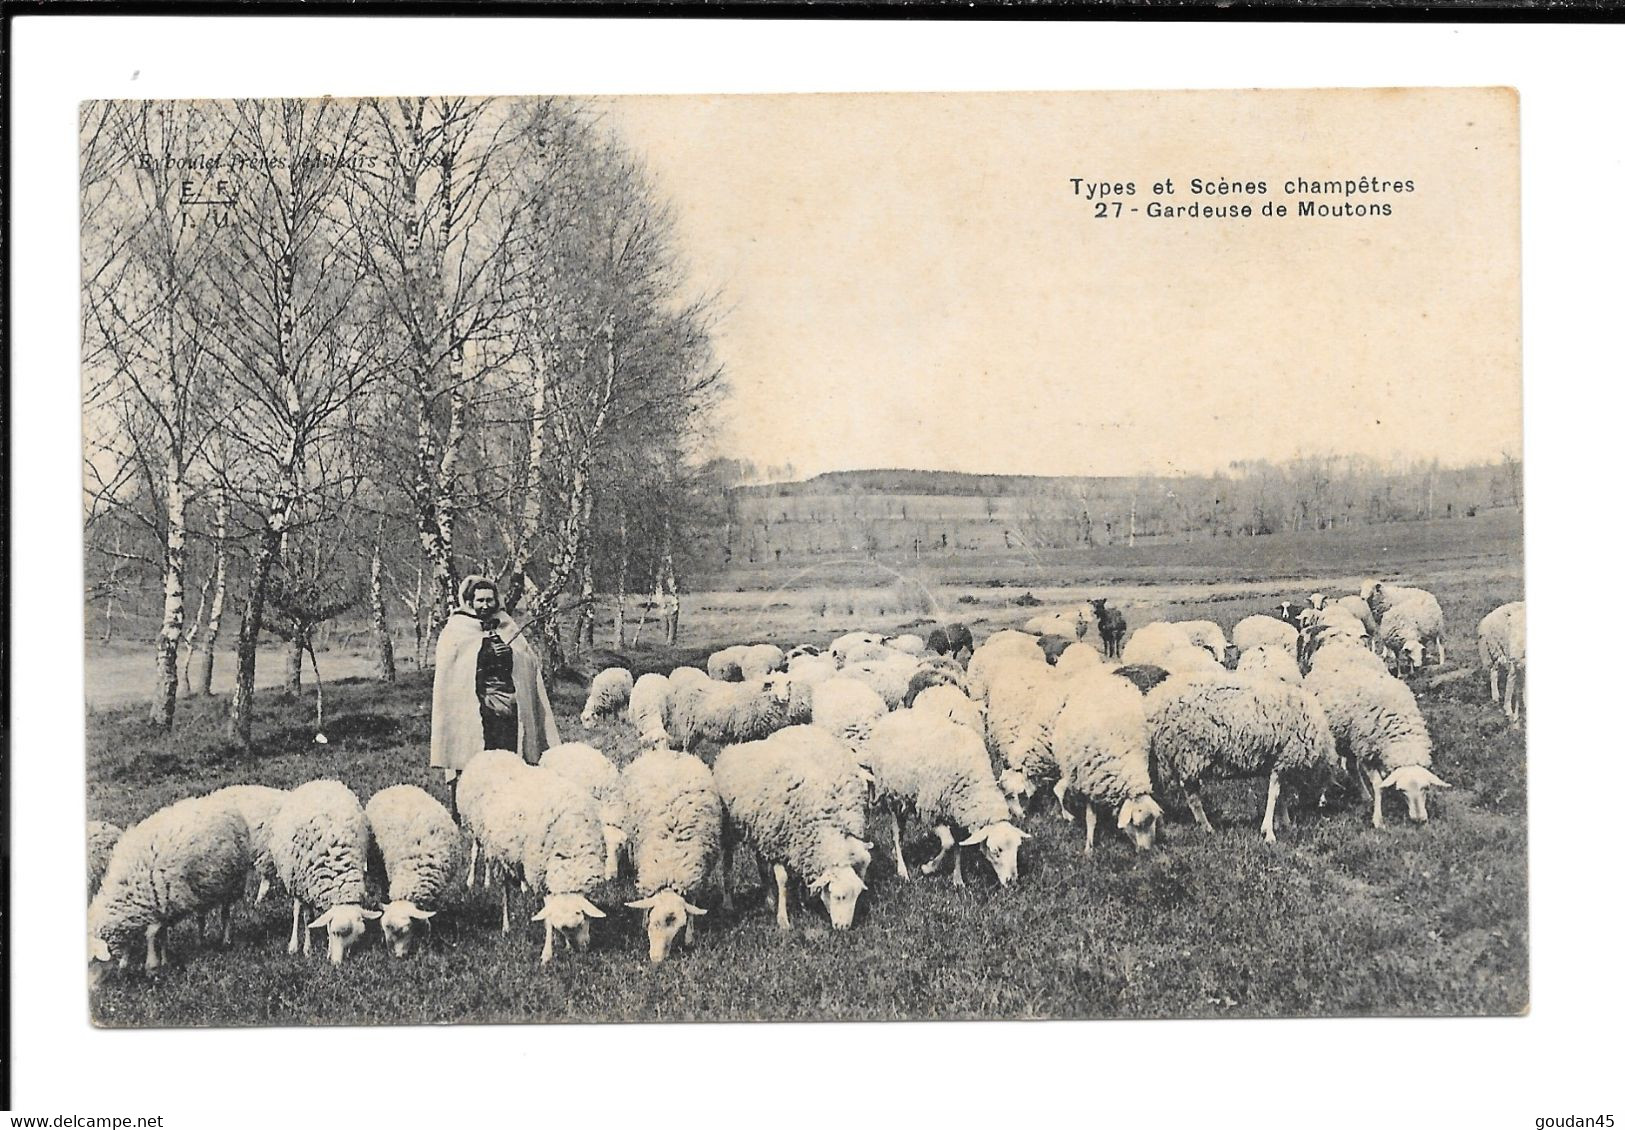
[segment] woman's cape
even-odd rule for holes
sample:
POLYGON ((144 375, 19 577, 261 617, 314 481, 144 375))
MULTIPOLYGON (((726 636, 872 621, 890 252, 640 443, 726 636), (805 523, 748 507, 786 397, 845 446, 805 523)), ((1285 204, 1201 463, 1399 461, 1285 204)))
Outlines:
MULTIPOLYGON (((476 666, 485 631, 476 617, 456 613, 449 617, 436 648, 431 720, 430 766, 445 769, 449 780, 484 748, 484 733, 476 687, 476 666)), ((560 744, 560 736, 543 681, 538 657, 509 615, 499 614, 495 626, 513 650, 513 677, 518 714, 519 752, 528 763, 535 764, 545 749, 560 744)))

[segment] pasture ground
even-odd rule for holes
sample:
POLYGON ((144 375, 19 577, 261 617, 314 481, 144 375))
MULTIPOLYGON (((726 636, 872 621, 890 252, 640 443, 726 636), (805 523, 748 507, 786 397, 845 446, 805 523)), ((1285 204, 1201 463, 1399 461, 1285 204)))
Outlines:
MULTIPOLYGON (((690 1020, 1191 1017, 1311 1015, 1506 1015, 1524 1011, 1529 999, 1524 735, 1490 705, 1472 645, 1478 617, 1523 593, 1517 530, 1482 520, 1450 523, 1450 537, 1379 526, 1369 539, 1251 557, 1228 545, 1163 548, 1164 565, 1128 557, 1106 565, 1016 559, 943 565, 923 598, 895 579, 908 565, 855 562, 789 588, 741 573, 738 584, 688 599, 684 650, 643 649, 627 655, 635 671, 665 669, 740 639, 823 640, 855 626, 895 631, 929 617, 912 600, 974 625, 978 637, 1054 605, 1101 592, 1127 608, 1131 625, 1159 618, 1213 618, 1226 628, 1276 597, 1351 590, 1363 573, 1382 573, 1432 588, 1447 613, 1449 668, 1415 684, 1436 744, 1436 770, 1457 787, 1430 803, 1431 822, 1410 826, 1396 797, 1379 832, 1359 803, 1306 813, 1270 847, 1257 834, 1262 782, 1239 782, 1210 790, 1215 837, 1198 834, 1182 806, 1172 806, 1163 843, 1140 855, 1104 821, 1095 857, 1082 856, 1081 830, 1042 810, 1030 817, 1019 882, 1001 891, 980 858, 967 856, 967 888, 955 891, 942 877, 895 878, 877 820, 870 893, 851 932, 830 931, 817 906, 794 905, 791 932, 781 933, 760 900, 747 895, 728 916, 711 890, 697 900, 710 908, 695 948, 650 968, 625 880, 596 894, 611 916, 595 927, 592 949, 539 964, 540 936, 527 927, 503 937, 494 890, 461 891, 429 951, 402 962, 367 944, 341 966, 285 954, 289 907, 280 897, 237 917, 238 938, 229 952, 199 942, 191 925, 175 928, 177 964, 156 974, 109 978, 90 998, 94 1022, 114 1026, 690 1020), (1011 603, 1030 589, 1040 608, 1011 603)), ((88 723, 88 815, 126 825, 173 800, 244 780, 288 787, 324 775, 345 781, 362 797, 401 781, 445 792, 426 764, 430 674, 408 670, 394 686, 355 676, 328 682, 328 745, 313 745, 313 703, 262 691, 257 753, 237 756, 224 744, 225 696, 183 700, 173 733, 151 730, 140 705, 92 707, 88 723)), ((552 694, 567 739, 586 736, 622 762, 635 753, 630 727, 620 723, 581 734, 582 684, 561 679, 552 694)), ((913 827, 910 865, 931 855, 935 839, 913 827)), ((86 676, 96 703, 95 649, 86 676)))

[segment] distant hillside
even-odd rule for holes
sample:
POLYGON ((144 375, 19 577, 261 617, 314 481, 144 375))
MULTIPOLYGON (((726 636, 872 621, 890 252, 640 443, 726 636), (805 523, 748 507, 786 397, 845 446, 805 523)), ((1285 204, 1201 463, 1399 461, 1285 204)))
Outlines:
MULTIPOLYGON (((760 484, 736 488, 742 496, 783 497, 874 493, 925 496, 970 496, 974 497, 1074 493, 1080 490, 1105 490, 1116 484, 1134 481, 1126 477, 1101 476, 1097 477, 976 474, 963 472, 898 469, 868 469, 824 473, 801 481, 760 484)), ((1182 482, 1178 479, 1147 478, 1139 481, 1149 484, 1182 482)))

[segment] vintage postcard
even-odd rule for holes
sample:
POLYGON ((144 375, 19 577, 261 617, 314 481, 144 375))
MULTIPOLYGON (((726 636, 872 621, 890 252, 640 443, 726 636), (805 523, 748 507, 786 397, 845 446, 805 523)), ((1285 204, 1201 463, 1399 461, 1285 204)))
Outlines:
POLYGON ((1518 96, 1507 88, 1285 91, 107 101, 81 105, 89 1013, 115 1027, 605 1021, 1518 1015, 1528 1008, 1518 96))

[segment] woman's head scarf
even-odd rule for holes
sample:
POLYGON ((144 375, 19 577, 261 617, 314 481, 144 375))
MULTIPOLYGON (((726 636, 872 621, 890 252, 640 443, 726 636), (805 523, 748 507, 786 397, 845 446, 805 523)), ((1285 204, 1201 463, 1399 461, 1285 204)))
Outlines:
POLYGON ((497 602, 496 612, 501 612, 503 608, 501 594, 494 581, 484 575, 467 575, 461 583, 458 590, 460 606, 464 609, 472 612, 472 598, 475 591, 481 588, 490 588, 496 596, 497 602))

